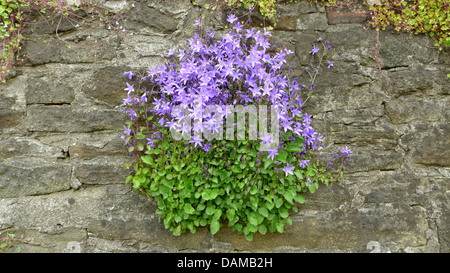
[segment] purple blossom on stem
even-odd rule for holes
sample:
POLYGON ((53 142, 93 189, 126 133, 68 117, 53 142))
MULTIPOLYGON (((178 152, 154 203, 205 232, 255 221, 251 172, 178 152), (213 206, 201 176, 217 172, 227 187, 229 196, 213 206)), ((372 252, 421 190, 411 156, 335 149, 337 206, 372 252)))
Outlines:
POLYGON ((340 150, 341 154, 344 155, 351 155, 352 153, 352 151, 346 146, 345 148, 341 149, 340 150))
POLYGON ((315 54, 321 49, 317 48, 315 44, 313 44, 313 49, 308 53, 314 55, 315 54))
POLYGON ((128 91, 128 93, 133 92, 134 92, 134 85, 131 85, 127 82, 126 81, 127 86, 128 87, 123 90, 128 91))
POLYGON ((128 71, 130 72, 124 72, 124 75, 126 75, 130 78, 128 79, 131 80, 133 76, 134 75, 132 71, 128 71))
POLYGON ((267 158, 269 159, 270 157, 273 161, 274 159, 274 158, 277 154, 278 156, 278 150, 274 149, 276 150, 268 150, 269 154, 267 158))
POLYGON ((289 163, 287 163, 287 166, 281 170, 285 171, 285 175, 288 176, 288 174, 292 174, 293 176, 293 174, 292 170, 296 167, 292 166, 290 168, 289 163))
POLYGON ((300 164, 298 165, 302 168, 306 168, 308 166, 308 162, 311 160, 301 160, 300 164))

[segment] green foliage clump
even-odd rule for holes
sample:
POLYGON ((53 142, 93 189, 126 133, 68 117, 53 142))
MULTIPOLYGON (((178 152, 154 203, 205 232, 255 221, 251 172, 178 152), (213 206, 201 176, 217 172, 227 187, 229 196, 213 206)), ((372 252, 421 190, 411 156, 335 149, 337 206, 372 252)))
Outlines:
MULTIPOLYGON (((362 11, 371 14, 370 25, 378 30, 382 30, 389 26, 393 26, 398 31, 403 31, 414 34, 427 34, 435 39, 435 46, 441 48, 450 46, 450 2, 443 0, 368 0, 364 2, 364 6, 362 11)), ((211 4, 207 4, 206 7, 216 9, 221 5, 227 5, 231 7, 243 7, 247 8, 252 7, 257 8, 263 16, 276 22, 277 14, 277 4, 288 2, 294 2, 297 0, 282 1, 284 0, 213 0, 211 4)), ((336 7, 356 7, 356 0, 309 0, 313 3, 319 3, 327 6, 336 7)))
POLYGON ((415 34, 427 34, 435 39, 435 45, 441 49, 450 46, 450 3, 443 0, 379 0, 377 3, 369 6, 370 11, 374 14, 371 24, 377 29, 384 29, 388 26, 394 26, 396 31, 404 31, 415 34))
POLYGON ((23 5, 22 1, 10 0, 0 0, 0 38, 2 42, 0 44, 0 50, 1 54, 0 59, 0 81, 5 81, 6 74, 10 72, 10 68, 15 59, 15 52, 21 47, 19 47, 22 36, 17 29, 21 26, 19 23, 22 18, 22 13, 19 8, 21 4, 23 5))
MULTIPOLYGON (((303 159, 295 154, 303 147, 302 138, 298 138, 286 150, 280 150, 278 155, 273 160, 259 152, 260 144, 253 141, 224 141, 214 140, 208 152, 201 149, 193 149, 191 145, 187 146, 181 141, 175 141, 170 138, 169 130, 161 129, 160 140, 155 140, 153 148, 144 145, 140 147, 146 154, 141 156, 139 164, 134 165, 134 174, 127 177, 127 183, 131 183, 134 189, 139 190, 155 198, 158 205, 157 213, 162 215, 165 228, 170 229, 176 236, 188 231, 195 233, 197 227, 209 225, 212 234, 217 233, 226 220, 231 229, 251 240, 256 232, 264 235, 267 231, 283 233, 286 224, 293 224, 289 213, 298 211, 297 205, 305 202, 304 192, 314 193, 319 187, 320 183, 328 184, 342 177, 333 178, 327 171, 324 164, 313 153, 303 159), (296 168, 293 175, 285 175, 278 164, 290 163, 294 166, 298 166, 302 160, 309 160, 310 163, 306 169, 296 168)), ((292 137, 292 131, 283 135, 283 140, 292 137)))

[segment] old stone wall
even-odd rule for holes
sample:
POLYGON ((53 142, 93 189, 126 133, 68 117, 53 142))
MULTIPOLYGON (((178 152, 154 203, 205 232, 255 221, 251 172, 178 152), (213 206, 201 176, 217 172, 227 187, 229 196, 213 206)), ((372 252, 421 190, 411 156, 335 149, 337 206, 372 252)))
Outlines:
MULTIPOLYGON (((329 9, 301 1, 280 6, 281 17, 272 38, 273 43, 286 46, 296 53, 288 60, 294 70, 306 65, 305 57, 315 39, 322 36, 332 43, 331 59, 335 66, 322 72, 317 82, 317 98, 309 100, 305 110, 313 116, 314 125, 325 138, 325 151, 333 152, 347 145, 354 151, 343 181, 327 187, 323 186, 314 194, 307 195, 307 201, 293 217, 293 224, 285 228, 285 234, 256 235, 252 243, 225 227, 212 237, 207 228, 199 228, 196 233, 173 237, 157 219, 155 201, 134 192, 124 183, 127 171, 122 168, 128 156, 120 138, 126 117, 121 108, 126 78, 122 72, 161 62, 159 55, 180 44, 194 32, 193 24, 203 10, 186 0, 157 1, 149 0, 138 4, 129 13, 124 27, 133 36, 121 36, 101 25, 92 25, 82 34, 69 24, 61 23, 57 37, 54 32, 56 27, 43 24, 30 27, 22 53, 29 56, 0 88, 0 230, 8 229, 31 244, 19 244, 22 252, 262 252, 450 252, 450 217, 449 210, 450 176, 450 82, 446 75, 450 72, 450 52, 426 47, 432 42, 428 37, 397 34, 390 30, 382 31, 380 56, 383 60, 383 71, 391 80, 390 84, 377 69, 372 48, 376 42, 374 30, 364 30, 366 17, 348 11, 329 9), (69 49, 64 41, 71 41, 73 46, 69 49), (93 40, 98 40, 98 47, 91 46, 93 40)), ((220 31, 224 25, 223 16, 219 13, 206 16, 206 25, 220 31)))

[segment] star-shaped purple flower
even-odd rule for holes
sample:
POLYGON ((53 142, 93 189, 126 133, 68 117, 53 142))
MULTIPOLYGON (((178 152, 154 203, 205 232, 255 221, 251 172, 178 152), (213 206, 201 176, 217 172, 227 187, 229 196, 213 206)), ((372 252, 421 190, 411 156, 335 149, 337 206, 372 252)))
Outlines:
POLYGON ((292 166, 290 168, 289 163, 286 164, 288 165, 284 168, 282 169, 285 173, 287 177, 289 175, 287 174, 292 174, 293 176, 293 174, 292 170, 296 167, 292 166))

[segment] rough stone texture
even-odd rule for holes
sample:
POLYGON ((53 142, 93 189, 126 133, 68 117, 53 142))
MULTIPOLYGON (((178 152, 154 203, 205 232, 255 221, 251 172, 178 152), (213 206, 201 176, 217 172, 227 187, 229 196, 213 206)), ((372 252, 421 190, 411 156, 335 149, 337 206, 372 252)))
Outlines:
MULTIPOLYGON (((22 53, 29 56, 0 88, 0 231, 7 228, 33 244, 20 244, 22 252, 330 252, 372 252, 375 244, 380 252, 450 252, 450 182, 449 101, 450 83, 446 76, 450 71, 449 50, 439 51, 423 46, 432 43, 428 37, 394 33, 390 30, 382 31, 380 36, 383 70, 390 82, 381 75, 374 60, 375 31, 363 29, 365 17, 346 10, 326 9, 309 1, 287 2, 280 7, 280 20, 271 39, 277 50, 285 46, 295 52, 287 59, 294 73, 300 73, 309 62, 312 43, 320 37, 330 42, 333 48, 327 56, 334 64, 333 68, 322 71, 316 82, 316 98, 308 101, 304 110, 313 116, 313 126, 325 137, 323 153, 333 154, 346 145, 354 151, 342 183, 322 187, 314 194, 306 194, 307 201, 293 217, 293 224, 282 234, 256 235, 252 243, 225 227, 212 237, 207 228, 199 228, 196 233, 175 237, 159 223, 154 200, 132 190, 124 181, 127 174, 122 166, 129 156, 120 138, 126 117, 121 108, 126 78, 122 73, 143 66, 152 66, 162 61, 158 56, 174 46, 182 44, 194 31, 192 25, 204 9, 183 0, 166 1, 143 1, 130 11, 126 28, 134 34, 123 38, 101 26, 86 28, 82 34, 65 21, 60 22, 59 41, 54 33, 56 26, 32 26, 22 53), (92 40, 99 40, 99 46, 92 45, 92 40), (64 41, 70 41, 73 46, 69 49, 64 41)), ((226 12, 205 16, 205 25, 223 31, 226 12)), ((264 22, 256 14, 252 22, 255 26, 264 22)), ((113 6, 115 1, 106 1, 113 6)))

